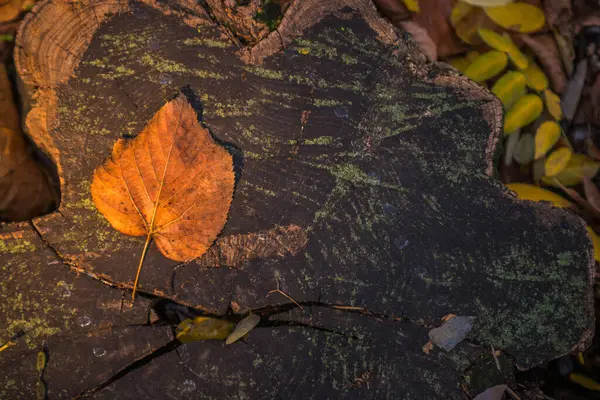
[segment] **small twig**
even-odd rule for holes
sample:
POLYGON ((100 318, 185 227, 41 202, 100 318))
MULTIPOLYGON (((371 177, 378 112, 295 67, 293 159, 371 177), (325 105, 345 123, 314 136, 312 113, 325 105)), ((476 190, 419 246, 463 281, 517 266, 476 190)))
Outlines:
POLYGON ((304 308, 290 296, 284 292, 280 290, 279 285, 279 281, 277 281, 277 289, 269 291, 267 294, 267 296, 271 294, 276 292, 279 293, 287 298, 300 308, 302 310, 304 310, 304 308))
POLYGON ((521 398, 511 389, 507 386, 506 389, 505 389, 508 394, 516 400, 521 400, 521 398))
POLYGON ((497 370, 500 371, 501 371, 501 366, 498 357, 497 357, 495 349, 493 345, 491 345, 491 352, 493 357, 496 364, 497 370))

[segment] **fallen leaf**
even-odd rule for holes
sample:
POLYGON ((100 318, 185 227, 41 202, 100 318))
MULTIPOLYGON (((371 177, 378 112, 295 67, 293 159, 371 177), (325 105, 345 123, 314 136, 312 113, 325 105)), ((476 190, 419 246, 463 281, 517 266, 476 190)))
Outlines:
POLYGON ((22 0, 8 0, 0 3, 0 22, 7 22, 16 19, 22 11, 22 0))
POLYGON ((565 169, 556 176, 552 178, 546 177, 542 178, 542 182, 549 185, 557 187, 559 186, 554 181, 555 178, 559 183, 567 187, 576 185, 582 182, 584 177, 593 178, 600 167, 600 162, 592 160, 590 157, 582 154, 574 153, 571 158, 565 169))
POLYGON ((247 334, 253 329, 257 326, 260 321, 260 316, 254 314, 250 314, 239 322, 236 326, 232 333, 226 338, 226 346, 233 343, 240 339, 247 334))
POLYGON ((417 13, 420 12, 419 1, 420 0, 403 0, 404 3, 406 7, 409 11, 417 13))
POLYGON ((491 387, 487 389, 483 392, 478 394, 473 400, 502 400, 508 385, 502 384, 491 387))
POLYGON ((587 201, 596 209, 600 212, 600 191, 594 182, 589 178, 584 176, 583 180, 584 186, 584 190, 587 201))
POLYGON ((558 149, 553 152, 546 158, 545 166, 545 175, 549 177, 556 176, 565 169, 569 162, 573 154, 572 150, 567 147, 563 147, 558 149))
POLYGON ((453 1, 449 0, 428 0, 420 2, 420 12, 413 14, 412 18, 414 22, 426 29, 430 37, 437 47, 437 54, 438 58, 444 58, 460 54, 466 50, 460 40, 456 35, 453 28, 449 22, 449 17, 452 9, 453 1))
POLYGON ((442 323, 443 322, 446 322, 451 319, 457 316, 456 314, 450 313, 446 315, 441 318, 442 323))
POLYGON ((533 180, 535 184, 539 184, 540 181, 545 174, 545 161, 546 161, 545 157, 542 157, 538 159, 533 161, 531 165, 531 175, 533 180))
POLYGON ((205 340, 224 340, 233 332, 235 325, 231 322, 219 319, 207 317, 197 317, 193 319, 189 318, 179 323, 176 329, 176 338, 182 343, 187 343, 205 340))
POLYGON ((576 373, 570 373, 568 379, 582 387, 591 391, 600 391, 600 383, 582 374, 576 373))
POLYGON ((426 344, 422 346, 422 350, 425 354, 429 354, 429 352, 433 349, 434 345, 432 341, 431 340, 426 343, 426 344))
POLYGON ((575 73, 569 82, 564 93, 560 104, 565 118, 569 121, 573 120, 579 104, 585 83, 588 69, 588 63, 587 59, 581 59, 577 65, 575 73))
POLYGON ((492 78, 505 69, 508 61, 506 53, 497 50, 493 50, 483 54, 476 58, 466 70, 464 75, 477 82, 483 82, 492 78))
POLYGON ((396 0, 373 0, 380 12, 394 24, 398 24, 399 22, 410 18, 411 14, 407 9, 403 2, 396 0))
POLYGON ((470 64, 468 60, 464 57, 454 57, 447 61, 448 65, 449 64, 461 72, 464 73, 470 64))
POLYGON ((514 71, 508 71, 496 81, 491 90, 493 94, 499 98, 505 109, 510 109, 519 98, 523 97, 526 93, 526 80, 525 75, 520 72, 514 71))
POLYGON ((566 24, 572 17, 572 5, 571 7, 572 0, 546 0, 543 2, 544 12, 548 21, 550 25, 558 26, 566 24))
POLYGON ((427 30, 423 27, 417 23, 413 21, 403 21, 398 24, 404 29, 404 30, 411 34, 413 38, 418 45, 421 50, 425 55, 429 61, 437 61, 437 47, 436 45, 429 35, 427 30))
POLYGON ((516 67, 521 70, 527 68, 529 61, 525 55, 518 48, 508 34, 501 35, 489 29, 479 28, 478 33, 482 40, 489 46, 497 50, 506 52, 509 57, 516 67))
POLYGON ((44 350, 40 350, 37 355, 36 364, 36 372, 37 370, 39 376, 41 377, 43 373, 47 363, 47 358, 46 354, 44 350))
POLYGON ((44 381, 39 379, 36 383, 36 392, 35 390, 36 396, 36 400, 43 400, 47 399, 47 387, 44 381))
POLYGON ((546 121, 540 125, 536 131, 535 138, 535 159, 538 159, 546 155, 546 154, 558 141, 561 135, 561 128, 556 122, 552 121, 546 121))
POLYGON ((472 46, 483 43, 477 31, 482 28, 492 28, 495 26, 494 22, 489 19, 481 8, 468 5, 462 6, 460 2, 458 2, 453 9, 450 17, 455 34, 464 42, 472 46))
POLYGON ((456 347, 468 334, 472 330, 475 317, 469 316, 457 316, 449 320, 439 327, 429 331, 429 338, 435 345, 447 351, 450 351, 456 347))
POLYGON ((485 7, 500 6, 505 5, 515 0, 460 0, 462 1, 469 4, 476 6, 485 7))
POLYGON ((539 8, 527 3, 515 2, 506 4, 502 6, 494 7, 485 7, 484 11, 491 19, 499 25, 507 29, 523 33, 530 33, 538 31, 545 25, 545 17, 543 11, 539 8))
POLYGON ((548 80, 545 74, 541 68, 532 60, 528 64, 527 68, 521 71, 525 76, 527 84, 531 89, 541 92, 548 87, 548 80))
POLYGON ((465 55, 465 59, 470 63, 473 63, 481 54, 481 53, 475 50, 471 50, 465 55))
POLYGON ((546 104, 546 108, 550 114, 556 121, 560 121, 563 116, 561 106, 561 99, 553 92, 549 89, 545 89, 543 93, 545 104, 546 104))
POLYGON ((234 180, 232 157, 224 148, 215 143, 209 132, 198 123, 196 113, 184 97, 180 96, 162 107, 143 130, 132 140, 120 139, 115 145, 111 156, 95 170, 91 187, 94 204, 115 229, 127 235, 146 237, 132 293, 134 299, 142 264, 150 242, 154 240, 161 253, 170 260, 187 261, 197 258, 206 252, 224 226, 232 199, 234 180))
POLYGON ((530 163, 534 160, 535 148, 535 144, 533 136, 530 134, 523 134, 520 138, 518 143, 514 151, 514 158, 518 163, 522 165, 526 165, 530 163))
POLYGON ((510 183, 505 186, 516 193, 518 198, 522 200, 536 201, 547 201, 553 203, 557 207, 564 208, 568 208, 572 206, 572 203, 563 197, 551 191, 534 185, 523 183, 510 183))
POLYGON ((520 35, 519 39, 523 41, 533 52, 542 65, 552 84, 553 91, 560 94, 566 89, 567 78, 563 69, 561 57, 552 33, 532 36, 524 35, 520 35))
POLYGON ((459 22, 471 12, 476 8, 467 2, 457 1, 452 10, 450 16, 450 20, 451 24, 455 27, 459 22))
POLYGON ((591 238, 594 250, 595 260, 600 263, 600 236, 598 236, 594 230, 588 225, 586 228, 589 236, 591 238))
POLYGON ((12 89, 4 64, 0 63, 0 221, 25 221, 44 214, 54 209, 59 201, 58 190, 53 185, 50 175, 37 159, 34 150, 27 142, 21 129, 20 117, 12 97, 12 89))
POLYGON ((514 158, 514 153, 518 145, 520 138, 520 132, 518 129, 517 131, 509 133, 506 143, 505 152, 505 164, 508 166, 512 165, 512 162, 514 158))
POLYGON ((527 94, 519 99, 510 110, 506 113, 504 121, 504 132, 507 133, 512 132, 529 124, 536 120, 541 114, 543 110, 543 103, 540 97, 534 94, 527 94))

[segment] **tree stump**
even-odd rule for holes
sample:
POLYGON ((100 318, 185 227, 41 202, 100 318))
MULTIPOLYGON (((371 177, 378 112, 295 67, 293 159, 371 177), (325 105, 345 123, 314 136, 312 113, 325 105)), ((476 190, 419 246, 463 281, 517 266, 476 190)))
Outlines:
POLYGON ((294 0, 272 32, 244 16, 243 6, 228 10, 223 2, 163 1, 48 0, 39 2, 20 28, 15 57, 27 110, 26 129, 33 141, 56 163, 61 185, 61 205, 56 212, 28 223, 4 225, 1 232, 2 294, 0 340, 6 340, 22 329, 25 335, 0 354, 0 398, 31 398, 39 379, 35 368, 36 352, 44 345, 50 357, 43 375, 49 398, 250 398, 469 398, 498 383, 513 384, 512 368, 527 368, 586 346, 593 335, 592 281, 593 253, 581 218, 545 203, 520 202, 497 180, 493 164, 502 121, 501 103, 487 91, 444 64, 428 64, 412 40, 380 17, 370 0, 294 0), (134 137, 162 105, 175 97, 183 91, 214 138, 233 155, 236 183, 226 226, 207 253, 193 262, 179 263, 167 259, 151 246, 140 281, 140 297, 132 308, 127 300, 145 239, 126 236, 113 229, 94 206, 89 189, 93 170, 108 157, 117 138, 134 137), (227 347, 220 340, 178 345, 165 310, 238 320, 249 311, 261 315, 261 323, 244 340, 227 347), (448 314, 475 317, 473 331, 450 352, 428 344, 428 334, 448 314), (490 346, 503 352, 496 361, 490 346))

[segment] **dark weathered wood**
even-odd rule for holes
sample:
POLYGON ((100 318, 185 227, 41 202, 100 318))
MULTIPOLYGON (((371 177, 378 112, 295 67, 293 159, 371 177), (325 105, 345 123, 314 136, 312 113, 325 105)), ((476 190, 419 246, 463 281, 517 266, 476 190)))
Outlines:
MULTIPOLYGON (((542 204, 519 202, 493 176, 493 158, 501 127, 501 105, 489 92, 440 64, 427 65, 415 46, 378 16, 373 5, 366 0, 294 1, 279 27, 253 48, 243 48, 200 7, 183 3, 65 3, 57 0, 40 3, 22 28, 16 60, 25 88, 34 99, 27 124, 31 136, 56 162, 61 179, 62 199, 60 211, 32 222, 46 247, 29 227, 19 227, 38 242, 34 248, 23 247, 23 238, 9 239, 7 252, 0 260, 32 271, 22 282, 47 289, 22 293, 29 302, 49 301, 48 311, 7 312, 10 329, 0 325, 0 337, 8 337, 31 320, 67 307, 81 309, 104 292, 119 299, 131 287, 144 239, 127 237, 112 229, 92 204, 89 187, 93 170, 109 155, 116 138, 135 135, 164 103, 183 90, 215 137, 234 154, 236 186, 228 223, 206 256, 182 266, 166 259, 151 247, 140 281, 140 292, 224 316, 229 308, 264 311, 262 324, 243 342, 228 347, 216 342, 190 344, 151 360, 93 395, 99 396, 197 398, 200 394, 216 397, 393 397, 401 393, 420 398, 459 398, 478 393, 485 385, 464 381, 464 373, 488 377, 472 381, 495 383, 489 345, 506 352, 517 366, 526 368, 586 345, 592 335, 591 288, 592 249, 582 221, 571 213, 542 204), (428 333, 448 313, 477 317, 469 342, 448 353, 436 348, 425 354, 428 333), (87 293, 60 300, 52 290, 62 273, 80 285, 95 285, 87 293), (306 309, 291 311, 283 327, 277 324, 287 313, 275 313, 277 307, 296 307, 286 296, 270 292, 278 287, 306 309), (41 21, 60 12, 62 21, 52 26, 41 21), (80 35, 70 39, 66 32, 85 27, 80 35), (39 269, 52 276, 34 275, 39 269), (45 256, 59 263, 47 265, 45 256)), ((27 334, 29 346, 0 354, 0 366, 17 358, 32 366, 36 347, 45 341, 51 353, 65 354, 59 338, 77 335, 77 329, 56 319, 44 322, 46 330, 27 334)), ((101 387, 106 378, 152 348, 166 344, 171 339, 165 334, 156 342, 137 342, 100 376, 86 375, 86 387, 73 389, 64 378, 48 376, 48 390, 71 395, 101 387)), ((126 322, 147 316, 146 303, 129 311, 126 322)), ((111 328, 120 308, 96 318, 111 328)), ((16 298, 22 287, 9 285, 2 295, 16 298)), ((29 381, 30 375, 17 373, 0 380, 29 381)), ((73 351, 87 351, 94 346, 82 340, 73 351)), ((157 332, 151 326, 134 328, 150 336, 157 332)), ((106 338, 120 338, 116 328, 106 338)))

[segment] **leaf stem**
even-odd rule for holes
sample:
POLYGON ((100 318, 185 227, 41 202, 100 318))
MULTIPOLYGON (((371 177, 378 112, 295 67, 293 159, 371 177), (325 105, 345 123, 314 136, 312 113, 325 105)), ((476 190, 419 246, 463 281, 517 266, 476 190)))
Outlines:
POLYGON ((141 272, 142 266, 150 244, 152 240, 152 237, 150 233, 149 233, 146 238, 145 244, 142 252, 135 279, 134 284, 132 295, 132 304, 133 304, 135 300, 135 296, 138 283, 141 272))

